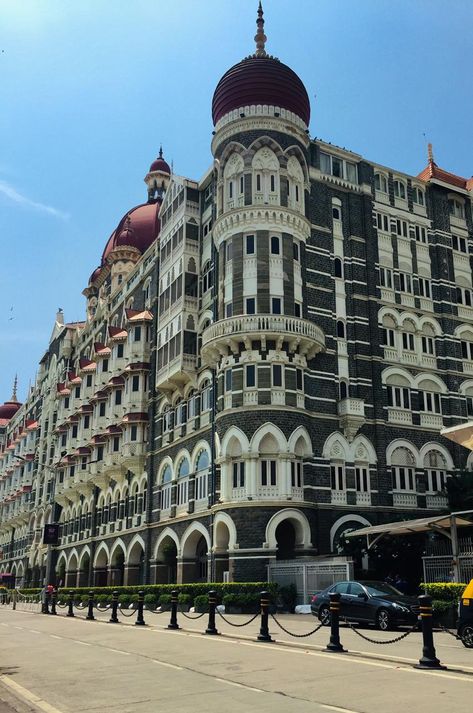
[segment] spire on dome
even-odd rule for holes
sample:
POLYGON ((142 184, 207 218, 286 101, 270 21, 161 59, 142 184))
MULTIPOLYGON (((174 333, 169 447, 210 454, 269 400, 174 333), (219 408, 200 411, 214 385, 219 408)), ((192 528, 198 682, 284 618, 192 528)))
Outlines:
POLYGON ((433 150, 432 143, 428 143, 428 159, 429 163, 435 163, 434 160, 433 150))
POLYGON ((257 32, 254 38, 256 43, 256 48, 255 57, 267 57, 267 54, 265 50, 265 45, 267 38, 264 32, 264 21, 262 5, 260 0, 258 5, 257 22, 256 20, 257 28, 257 32))
POLYGON ((163 154, 162 143, 160 146, 158 157, 161 159, 163 158, 163 154))
POLYGON ((18 401, 17 396, 17 386, 18 378, 16 373, 14 380, 12 395, 10 401, 11 402, 16 402, 18 401))

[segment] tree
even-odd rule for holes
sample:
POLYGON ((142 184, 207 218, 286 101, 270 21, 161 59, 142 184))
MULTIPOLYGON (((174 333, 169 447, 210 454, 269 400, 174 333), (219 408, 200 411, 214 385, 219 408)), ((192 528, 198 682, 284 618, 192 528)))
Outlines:
POLYGON ((455 512, 465 510, 473 510, 473 472, 469 471, 463 471, 448 478, 446 482, 446 487, 448 498, 449 508, 451 512, 455 512))

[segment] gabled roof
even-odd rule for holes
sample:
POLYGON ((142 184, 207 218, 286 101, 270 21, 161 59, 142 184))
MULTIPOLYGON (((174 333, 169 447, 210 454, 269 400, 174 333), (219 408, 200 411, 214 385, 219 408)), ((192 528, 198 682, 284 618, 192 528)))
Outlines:
POLYGON ((458 176, 439 167, 433 159, 430 159, 426 168, 417 176, 419 179, 427 182, 433 179, 438 180, 464 190, 472 190, 473 186, 473 178, 468 179, 458 176))

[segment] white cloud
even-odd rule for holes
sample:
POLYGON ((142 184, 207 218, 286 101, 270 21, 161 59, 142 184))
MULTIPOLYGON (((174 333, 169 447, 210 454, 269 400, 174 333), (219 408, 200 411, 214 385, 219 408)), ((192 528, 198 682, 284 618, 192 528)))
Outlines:
POLYGON ((48 205, 30 199, 20 193, 8 183, 4 180, 0 180, 0 194, 2 194, 11 201, 19 205, 46 213, 55 217, 65 220, 69 218, 68 214, 48 205))

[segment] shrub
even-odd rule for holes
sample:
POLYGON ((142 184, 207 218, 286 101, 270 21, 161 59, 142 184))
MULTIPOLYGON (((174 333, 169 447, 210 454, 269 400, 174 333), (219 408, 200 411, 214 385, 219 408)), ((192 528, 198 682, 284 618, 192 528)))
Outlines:
POLYGON ((294 612, 297 601, 297 586, 293 583, 279 588, 279 598, 284 609, 292 613, 294 612))
POLYGON ((181 604, 190 604, 191 600, 190 594, 182 593, 178 595, 178 603, 181 604))
POLYGON ((105 605, 111 600, 111 597, 107 594, 100 594, 96 596, 95 600, 98 605, 100 604, 105 605))
POLYGON ((255 613, 257 612, 260 600, 260 596, 255 593, 233 593, 224 595, 223 600, 222 600, 225 607, 231 610, 233 608, 240 609, 245 613, 255 613))
POLYGON ((157 595, 153 594, 146 594, 144 598, 144 602, 146 607, 149 609, 156 609, 158 601, 157 595))
POLYGON ((131 599, 131 595, 127 593, 124 593, 119 595, 118 600, 119 604, 126 607, 130 605, 131 599))
POLYGON ((158 599, 159 605, 162 609, 166 609, 170 608, 171 602, 171 594, 161 594, 158 599))
POLYGON ((455 603, 451 601, 434 599, 432 602, 433 616, 437 618, 449 612, 455 608, 455 603))
POLYGON ((208 600, 208 594, 203 594, 201 595, 197 595, 194 599, 194 607, 196 611, 200 613, 209 611, 208 600))
POLYGON ((87 605, 89 600, 89 596, 88 594, 86 595, 82 595, 79 599, 82 603, 83 605, 87 605))
POLYGON ((420 585, 424 589, 426 594, 430 595, 435 600, 439 600, 457 603, 467 584, 459 583, 440 583, 427 583, 420 585))

